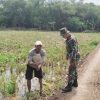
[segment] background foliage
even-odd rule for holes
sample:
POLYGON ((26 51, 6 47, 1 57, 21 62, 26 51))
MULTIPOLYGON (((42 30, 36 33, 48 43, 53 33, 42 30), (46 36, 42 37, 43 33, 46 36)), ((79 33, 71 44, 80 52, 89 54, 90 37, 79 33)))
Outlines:
POLYGON ((81 1, 76 2, 76 0, 72 0, 66 1, 62 0, 0 0, 0 24, 1 28, 7 28, 11 27, 18 28, 34 28, 48 30, 57 30, 62 27, 66 26, 69 30, 74 31, 86 31, 93 30, 91 31, 97 30, 95 31, 100 31, 100 6, 95 5, 92 3, 83 3, 84 0, 79 0, 81 1))

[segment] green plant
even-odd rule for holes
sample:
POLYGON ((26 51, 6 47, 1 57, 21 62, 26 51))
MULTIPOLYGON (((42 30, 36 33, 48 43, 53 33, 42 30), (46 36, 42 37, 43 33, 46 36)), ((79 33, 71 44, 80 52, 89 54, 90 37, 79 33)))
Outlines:
POLYGON ((15 87, 16 89, 15 82, 11 80, 6 82, 5 83, 5 90, 6 94, 9 94, 7 95, 11 94, 10 95, 16 93, 15 92, 15 87))

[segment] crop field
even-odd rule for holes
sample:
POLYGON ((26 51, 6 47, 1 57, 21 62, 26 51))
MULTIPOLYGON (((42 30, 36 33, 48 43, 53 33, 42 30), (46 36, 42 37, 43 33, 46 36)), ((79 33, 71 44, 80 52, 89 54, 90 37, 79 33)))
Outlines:
MULTIPOLYGON (((60 36, 59 32, 33 31, 19 31, 10 30, 6 31, 0 31, 0 84, 0 91, 5 97, 10 96, 16 96, 17 86, 18 82, 16 82, 17 77, 23 72, 24 75, 25 73, 26 67, 27 55, 30 49, 32 49, 36 40, 41 40, 43 44, 43 48, 46 50, 46 54, 45 63, 43 67, 44 77, 43 83, 44 87, 44 92, 46 96, 52 95, 51 94, 52 92, 60 88, 62 85, 64 81, 63 77, 63 73, 67 70, 65 70, 67 67, 67 63, 65 55, 66 55, 64 39, 60 36), (10 77, 5 76, 5 72, 9 69, 10 71, 10 77)), ((89 54, 100 42, 100 33, 73 33, 77 39, 79 46, 80 53, 81 55, 81 59, 85 58, 87 54, 89 54)), ((38 95, 37 93, 36 97, 38 95)))

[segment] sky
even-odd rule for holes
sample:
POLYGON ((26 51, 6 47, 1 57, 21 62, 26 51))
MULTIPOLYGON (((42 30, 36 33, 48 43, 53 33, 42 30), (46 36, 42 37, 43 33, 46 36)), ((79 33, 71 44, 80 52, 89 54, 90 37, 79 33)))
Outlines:
POLYGON ((85 3, 90 3, 91 2, 97 5, 100 5, 100 0, 84 0, 85 3))
MULTIPOLYGON (((96 5, 100 5, 100 0, 82 0, 86 3, 94 3, 96 5)), ((70 1, 68 0, 60 0, 63 1, 70 1)), ((52 0, 46 0, 49 1, 54 1, 52 0)), ((80 1, 78 0, 77 0, 75 1, 80 1)))

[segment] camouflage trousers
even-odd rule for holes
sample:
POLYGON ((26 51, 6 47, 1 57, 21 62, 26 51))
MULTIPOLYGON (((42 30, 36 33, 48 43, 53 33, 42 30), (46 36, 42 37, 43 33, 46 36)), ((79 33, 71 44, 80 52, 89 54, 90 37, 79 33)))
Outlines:
POLYGON ((77 63, 79 63, 75 60, 71 60, 70 59, 69 64, 68 77, 68 83, 73 84, 76 79, 77 81, 77 63))

